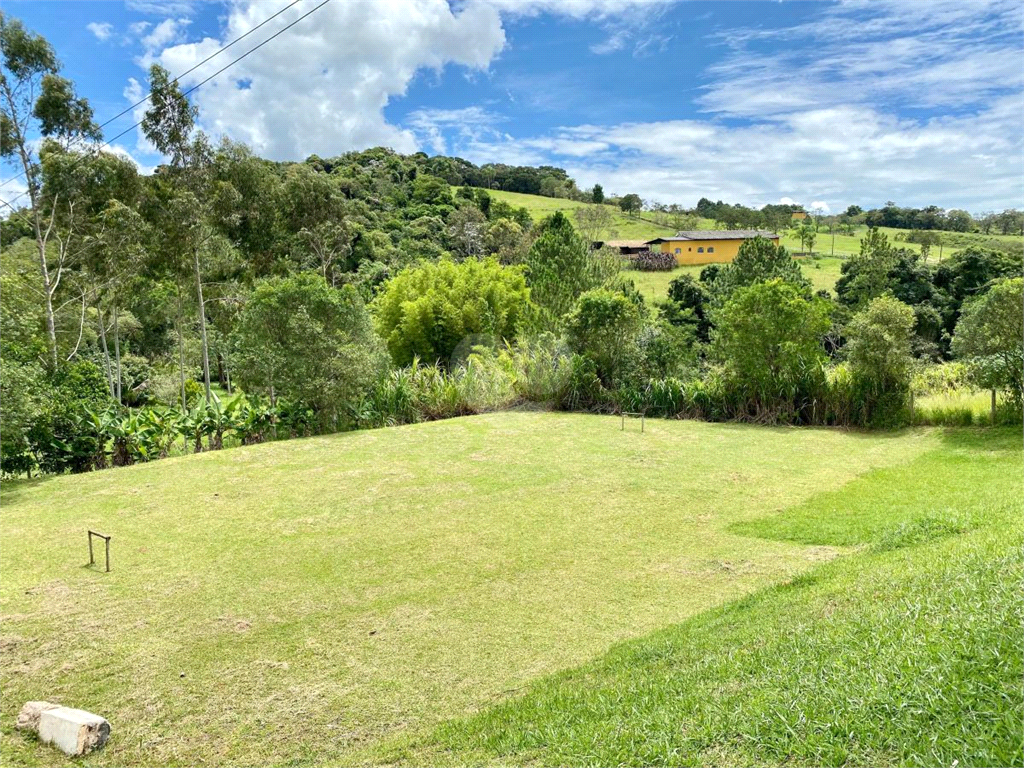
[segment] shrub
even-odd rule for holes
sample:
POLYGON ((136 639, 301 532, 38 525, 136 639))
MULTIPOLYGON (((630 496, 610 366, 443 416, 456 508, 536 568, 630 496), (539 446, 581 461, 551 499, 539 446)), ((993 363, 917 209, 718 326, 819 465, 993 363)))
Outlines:
POLYGON ((437 365, 421 365, 417 359, 409 367, 393 370, 382 377, 355 409, 355 421, 362 427, 390 426, 407 423, 448 418, 478 413, 509 405, 516 399, 511 378, 505 359, 489 353, 474 353, 464 364, 450 370, 437 365))
POLYGON ((605 289, 595 289, 583 294, 566 320, 566 335, 569 347, 575 353, 585 356, 594 362, 595 372, 604 383, 611 383, 624 366, 635 348, 636 338, 642 323, 640 312, 636 304, 623 294, 605 289))
POLYGON ((778 279, 739 288, 721 310, 716 313, 713 340, 715 356, 723 364, 724 382, 737 406, 736 417, 768 422, 805 420, 810 418, 814 401, 824 380, 822 338, 830 327, 827 304, 818 298, 806 298, 800 288, 778 279))
POLYGON ((396 364, 409 365, 416 358, 449 365, 457 348, 468 340, 494 344, 504 340, 514 340, 529 322, 533 309, 522 267, 503 267, 494 258, 482 261, 470 260, 456 264, 448 260, 404 270, 387 283, 373 304, 377 326, 396 364))
POLYGON ((668 322, 678 326, 688 325, 693 326, 697 339, 705 343, 710 339, 710 295, 704 284, 694 279, 692 275, 684 274, 672 280, 669 285, 667 301, 662 305, 661 314, 668 322))
POLYGON ((516 394, 527 401, 555 406, 559 403, 568 386, 572 371, 571 354, 562 342, 554 334, 544 333, 532 339, 524 341, 513 347, 508 347, 504 352, 516 394))
POLYGON ((100 368, 90 361, 81 360, 73 363, 65 363, 49 376, 47 398, 28 431, 27 437, 40 470, 47 473, 83 472, 92 470, 100 436, 85 419, 87 411, 99 411, 111 404, 108 381, 100 368))
POLYGON ((969 379, 969 368, 964 362, 955 361, 946 363, 925 366, 917 370, 912 380, 912 389, 916 395, 946 394, 961 390, 972 389, 969 379))
POLYGON ((1020 406, 1024 392, 1024 306, 1021 299, 1024 294, 1024 278, 1001 279, 987 292, 964 306, 952 343, 953 353, 968 362, 971 378, 979 387, 1004 390, 1011 401, 1020 406))
POLYGON ((911 307, 890 296, 884 296, 872 300, 864 310, 854 316, 846 331, 848 341, 844 350, 850 365, 855 400, 853 416, 855 423, 880 427, 897 425, 903 420, 910 388, 913 365, 911 342, 914 332, 914 313, 911 307))
POLYGON ((574 353, 569 362, 569 373, 565 388, 560 394, 559 405, 562 409, 570 411, 589 411, 601 409, 609 404, 608 394, 605 390, 597 373, 597 367, 594 360, 574 353))
MULTIPOLYGON (((785 247, 763 237, 756 237, 742 243, 734 260, 729 264, 721 266, 715 275, 712 283, 716 292, 725 299, 733 292, 738 289, 773 280, 781 280, 796 287, 803 293, 810 294, 810 283, 803 275, 798 263, 794 261, 785 247)), ((705 280, 703 271, 700 279, 705 280)))

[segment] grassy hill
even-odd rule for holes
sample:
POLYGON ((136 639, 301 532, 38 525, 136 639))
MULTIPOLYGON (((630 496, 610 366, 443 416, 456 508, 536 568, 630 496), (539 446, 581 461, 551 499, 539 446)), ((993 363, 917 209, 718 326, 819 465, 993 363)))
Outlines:
MULTIPOLYGON (((711 692, 767 703, 788 683, 780 660, 754 681, 728 663, 743 641, 764 655, 801 652, 815 610, 846 617, 865 635, 877 619, 881 646, 893 629, 915 630, 920 615, 901 611, 885 589, 855 574, 898 564, 909 549, 879 550, 861 572, 856 546, 893 539, 907 546, 916 531, 955 535, 983 529, 993 555, 1012 542, 1020 523, 1002 509, 1019 496, 1020 436, 928 430, 879 435, 658 420, 621 429, 615 417, 535 413, 500 414, 253 446, 95 473, 5 484, 2 534, 7 544, 0 584, 3 760, 5 765, 72 764, 10 728, 23 701, 45 698, 105 714, 113 723, 112 741, 88 765, 422 762, 480 754, 501 762, 523 762, 531 749, 547 762, 648 762, 642 744, 670 747, 668 697, 627 687, 609 697, 616 660, 629 656, 631 671, 656 686, 673 655, 659 652, 670 639, 684 655, 710 653, 687 695, 699 703, 711 692), (563 746, 528 734, 556 734, 571 721, 531 703, 568 684, 578 696, 581 726, 563 746), (112 535, 112 573, 86 567, 86 528, 112 535), (770 590, 780 584, 817 584, 817 568, 834 563, 797 609, 780 606, 770 590), (498 721, 490 707, 508 707, 510 743, 488 741, 498 721), (826 590, 836 577, 836 593, 860 584, 852 614, 826 590), (609 727, 599 703, 622 702, 618 726, 609 727), (596 662, 616 642, 639 643, 596 662), (556 717, 532 732, 530 716, 556 717)), ((1003 684, 1003 668, 974 677, 976 658, 958 658, 958 682, 978 682, 961 699, 993 705, 971 718, 928 709, 949 688, 923 672, 887 703, 927 709, 938 737, 1017 710, 1014 697, 992 702, 981 694, 1003 684)), ((740 731, 693 712, 718 753, 774 761, 793 722, 770 717, 752 709, 740 731), (756 726, 761 739, 733 741, 756 726)), ((826 677, 815 671, 848 635, 816 634, 817 656, 792 656, 805 692, 829 699, 845 669, 871 671, 872 655, 840 655, 826 677)), ((931 599, 966 600, 963 618, 987 630, 992 616, 942 571, 972 558, 920 556, 912 574, 948 588, 931 599)), ((869 702, 857 729, 883 734, 889 717, 869 702)), ((925 646, 907 645, 912 663, 930 664, 926 649, 943 638, 926 623, 925 646)), ((977 584, 982 596, 1001 572, 991 569, 977 584)), ((851 712, 839 711, 833 733, 844 733, 851 712)), ((1002 663, 1020 663, 1011 646, 1002 663)), ((894 751, 870 753, 891 762, 894 751)))
MULTIPOLYGON (((862 225, 853 235, 837 234, 833 237, 824 226, 819 233, 813 249, 816 258, 801 260, 804 272, 816 290, 823 289, 832 290, 839 276, 842 260, 851 255, 859 253, 861 240, 868 230, 862 225)), ((592 204, 560 199, 489 189, 490 196, 518 207, 526 207, 535 222, 559 210, 571 216, 572 211, 592 204)), ((639 218, 628 217, 616 208, 609 207, 614 217, 613 230, 606 234, 606 239, 649 239, 674 233, 676 228, 656 223, 651 212, 643 212, 639 218)), ((1022 238, 1011 235, 983 235, 976 233, 942 233, 948 244, 942 249, 941 258, 945 258, 955 251, 968 246, 996 247, 1010 243, 1019 246, 1022 238)), ((649 300, 660 300, 664 298, 668 284, 676 275, 686 272, 697 274, 701 268, 683 267, 672 273, 644 273, 630 272, 629 275, 649 300)), ((910 231, 891 228, 881 228, 896 245, 919 253, 922 246, 900 240, 910 231)), ((801 250, 799 239, 787 230, 781 233, 780 242, 795 253, 801 250)), ((930 263, 939 263, 940 250, 933 245, 929 257, 930 263)), ((700 226, 705 229, 714 229, 716 225, 711 220, 703 219, 700 226)))
MULTIPOLYGON (((516 207, 525 207, 530 213, 535 223, 559 210, 571 218, 574 210, 588 207, 594 204, 583 202, 496 190, 487 190, 494 199, 503 201, 516 207)), ((639 218, 630 217, 614 206, 606 206, 613 216, 614 221, 612 230, 605 234, 605 239, 649 239, 675 233, 675 227, 657 224, 650 213, 642 213, 639 218)))

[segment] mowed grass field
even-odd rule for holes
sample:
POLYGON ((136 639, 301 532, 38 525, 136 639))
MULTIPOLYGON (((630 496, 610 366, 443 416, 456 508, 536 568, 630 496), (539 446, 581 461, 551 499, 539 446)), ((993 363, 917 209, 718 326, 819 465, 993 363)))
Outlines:
MULTIPOLYGON (((670 282, 679 275, 689 274, 697 279, 704 265, 688 265, 678 267, 670 271, 648 272, 630 269, 623 271, 623 276, 631 280, 648 303, 666 300, 670 282)), ((827 290, 834 293, 836 281, 840 278, 843 259, 827 257, 812 258, 808 257, 796 257, 806 278, 811 282, 813 290, 827 290)))
MULTIPOLYGON (((715 691, 762 705, 787 684, 784 653, 814 639, 815 611, 844 612, 815 591, 799 623, 787 628, 770 590, 822 572, 861 583, 844 569, 876 541, 982 531, 1000 546, 1017 536, 1021 463, 1019 433, 925 430, 877 435, 654 420, 622 430, 616 417, 514 412, 233 449, 90 474, 5 485, 0 530, 5 542, 0 594, 1 754, 5 765, 71 764, 11 728, 23 701, 46 698, 108 716, 114 729, 108 748, 75 764, 231 765, 473 762, 610 763, 681 762, 672 698, 623 687, 609 677, 624 654, 649 684, 700 680, 685 702, 713 701, 715 691), (112 534, 113 572, 87 568, 86 529, 112 534), (728 677, 730 661, 775 660, 751 699, 743 675, 728 677), (681 642, 695 674, 674 678, 660 649, 681 642), (563 717, 545 696, 567 684, 575 691, 563 717), (737 655, 745 642, 761 656, 737 655), (910 520, 909 535, 892 527, 910 520)), ((752 740, 740 751, 713 718, 687 709, 708 757, 775 759, 752 740)), ((826 657, 792 657, 806 691, 815 691, 814 662, 826 657)), ((863 587, 855 604, 867 611, 889 587, 863 587)), ((868 648, 846 660, 869 677, 874 662, 868 648)), ((863 711, 882 732, 890 714, 867 703, 863 711)), ((752 726, 770 734, 777 723, 758 714, 752 726)), ((916 690, 927 696, 930 670, 921 668, 916 690)), ((857 625, 870 635, 870 612, 857 625)), ((938 628, 924 622, 926 644, 938 628)))

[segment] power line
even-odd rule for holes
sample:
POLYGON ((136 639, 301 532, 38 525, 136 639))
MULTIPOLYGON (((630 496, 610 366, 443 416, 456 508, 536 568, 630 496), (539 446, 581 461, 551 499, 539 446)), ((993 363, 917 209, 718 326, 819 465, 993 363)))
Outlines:
MULTIPOLYGON (((182 78, 186 76, 225 51, 241 40, 248 36, 301 1, 302 0, 293 0, 293 1, 245 33, 237 37, 191 68, 175 77, 172 82, 176 83, 182 78)), ((98 127, 103 128, 136 108, 147 101, 153 93, 152 89, 144 97, 121 112, 102 123, 98 127)), ((9 183, 25 176, 25 171, 21 171, 15 176, 0 184, 0 188, 9 183)))
MULTIPOLYGON (((304 14, 285 26, 266 39, 209 76, 184 92, 181 96, 186 97, 207 83, 211 80, 254 52, 262 47, 324 6, 328 4, 331 0, 322 0, 322 2, 304 14)), ((90 150, 94 153, 97 153, 110 146, 115 141, 141 125, 143 121, 140 120, 110 139, 105 141, 100 145, 90 150)), ((28 193, 27 190, 9 200, 5 201, 1 201, 13 211, 14 209, 12 203, 28 193)), ((78 165, 86 159, 89 153, 81 155, 77 163, 72 164, 69 170, 73 171, 78 165)), ((152 95, 152 90, 144 99, 121 113, 118 117, 142 103, 152 95)), ((264 21, 263 24, 286 10, 297 3, 300 0, 296 0, 292 4, 283 9, 273 16, 264 21)), ((199 64, 180 76, 187 74, 218 54, 215 53, 199 64)), ((16 179, 25 175, 23 171, 16 179)), ((225 46, 223 50, 230 46, 225 46)))

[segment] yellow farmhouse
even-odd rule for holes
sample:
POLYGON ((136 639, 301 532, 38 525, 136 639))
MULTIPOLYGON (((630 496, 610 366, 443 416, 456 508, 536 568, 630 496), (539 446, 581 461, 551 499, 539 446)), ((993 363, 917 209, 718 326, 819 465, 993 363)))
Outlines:
POLYGON ((746 240, 760 236, 769 239, 778 245, 779 235, 768 231, 748 230, 731 230, 719 231, 708 230, 704 231, 682 231, 673 236, 656 238, 646 242, 650 249, 673 254, 679 265, 692 265, 714 263, 727 263, 733 261, 738 252, 740 245, 746 240))

